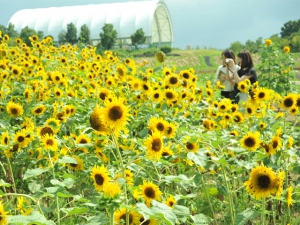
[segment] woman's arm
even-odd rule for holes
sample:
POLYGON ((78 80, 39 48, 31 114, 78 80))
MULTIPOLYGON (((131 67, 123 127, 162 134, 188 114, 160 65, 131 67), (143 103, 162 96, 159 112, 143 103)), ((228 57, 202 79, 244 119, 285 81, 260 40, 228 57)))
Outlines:
POLYGON ((237 72, 236 67, 232 59, 229 59, 229 61, 227 65, 227 71, 229 71, 229 67, 231 72, 232 72, 232 79, 236 82, 234 83, 238 83, 247 79, 251 78, 251 75, 244 75, 241 77, 238 76, 237 72))

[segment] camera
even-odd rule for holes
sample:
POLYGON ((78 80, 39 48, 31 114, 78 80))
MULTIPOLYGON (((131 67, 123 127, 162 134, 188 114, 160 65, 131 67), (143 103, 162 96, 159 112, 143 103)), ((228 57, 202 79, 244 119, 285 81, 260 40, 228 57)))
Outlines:
POLYGON ((226 58, 225 63, 228 64, 230 60, 231 59, 226 58))

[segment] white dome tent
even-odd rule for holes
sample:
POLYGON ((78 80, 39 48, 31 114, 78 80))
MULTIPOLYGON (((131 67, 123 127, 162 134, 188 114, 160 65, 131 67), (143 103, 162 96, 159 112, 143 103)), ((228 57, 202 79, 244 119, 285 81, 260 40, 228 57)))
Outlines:
POLYGON ((85 24, 89 27, 91 34, 91 40, 99 40, 100 36, 99 35, 105 23, 113 24, 114 28, 118 34, 118 39, 120 39, 127 44, 131 42, 130 36, 135 33, 138 29, 142 28, 147 38, 147 42, 148 46, 159 46, 167 45, 172 46, 174 41, 173 38, 173 32, 171 19, 166 4, 161 0, 153 0, 151 1, 136 1, 116 3, 96 4, 72 6, 57 7, 30 9, 21 10, 15 13, 11 18, 9 22, 15 25, 15 29, 19 32, 27 26, 37 31, 43 31, 45 36, 50 35, 56 40, 58 40, 58 35, 63 29, 67 31, 67 24, 72 22, 77 29, 77 36, 79 36, 81 26, 85 24))

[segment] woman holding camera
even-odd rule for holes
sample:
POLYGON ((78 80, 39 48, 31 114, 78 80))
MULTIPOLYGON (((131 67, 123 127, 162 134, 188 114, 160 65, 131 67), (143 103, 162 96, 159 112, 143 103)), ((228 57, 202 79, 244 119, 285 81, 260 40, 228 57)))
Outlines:
POLYGON ((234 88, 230 95, 230 97, 234 103, 238 103, 240 101, 247 101, 249 95, 250 94, 241 92, 238 89, 238 83, 248 79, 250 80, 251 85, 257 81, 257 76, 256 71, 254 68, 252 57, 249 51, 245 50, 238 53, 238 64, 242 67, 238 70, 236 70, 235 63, 232 59, 228 59, 226 65, 226 79, 227 79, 234 82, 235 83, 234 88))
MULTIPOLYGON (((222 61, 222 65, 219 66, 216 72, 216 74, 214 82, 216 84, 219 80, 220 82, 220 84, 224 86, 224 88, 221 92, 221 96, 225 97, 226 98, 230 98, 230 94, 233 89, 234 85, 234 82, 231 80, 227 80, 226 77, 226 62, 225 64, 226 59, 232 59, 235 64, 235 55, 233 51, 228 49, 226 49, 221 53, 222 61)), ((239 70, 240 68, 237 64, 236 66, 236 70, 239 70)))

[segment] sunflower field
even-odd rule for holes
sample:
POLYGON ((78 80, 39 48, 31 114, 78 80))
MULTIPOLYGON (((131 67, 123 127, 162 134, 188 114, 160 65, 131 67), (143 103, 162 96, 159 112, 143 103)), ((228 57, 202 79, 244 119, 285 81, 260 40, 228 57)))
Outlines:
MULTIPOLYGON (((121 57, 110 51, 105 51, 103 55, 97 54, 94 47, 79 48, 71 45, 54 46, 50 37, 40 40, 35 36, 31 37, 32 48, 17 38, 17 46, 7 46, 9 36, 3 35, 0 46, 0 224, 63 224, 112 225, 116 224, 137 225, 173 224, 204 225, 230 224, 234 225, 253 224, 299 224, 300 195, 299 180, 300 169, 299 164, 299 118, 300 94, 292 91, 283 94, 255 83, 251 88, 254 94, 245 102, 233 105, 230 100, 220 98, 221 84, 213 84, 212 80, 205 80, 191 68, 177 71, 176 65, 169 67, 164 64, 165 56, 160 51, 156 55, 156 64, 152 67, 145 61, 137 63, 134 59, 121 57)), ((249 90, 249 83, 245 82, 240 87, 242 91, 249 90)), ((281 50, 280 55, 287 58, 289 51, 281 50)), ((285 76, 292 73, 292 68, 288 67, 285 76)), ((266 52, 273 45, 265 43, 266 52)))

